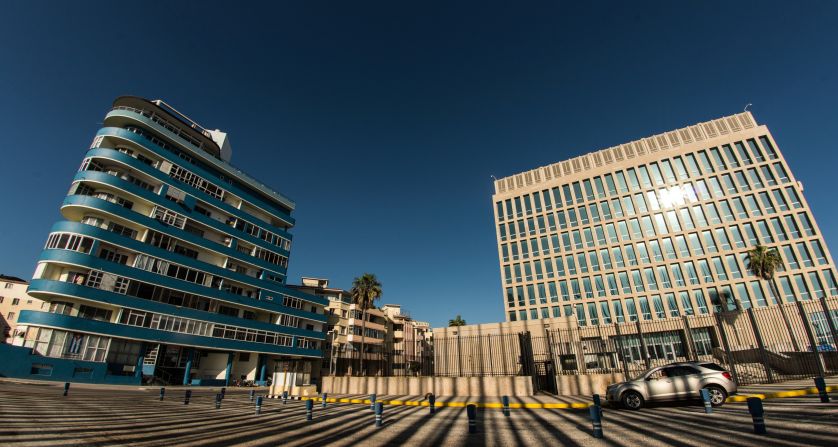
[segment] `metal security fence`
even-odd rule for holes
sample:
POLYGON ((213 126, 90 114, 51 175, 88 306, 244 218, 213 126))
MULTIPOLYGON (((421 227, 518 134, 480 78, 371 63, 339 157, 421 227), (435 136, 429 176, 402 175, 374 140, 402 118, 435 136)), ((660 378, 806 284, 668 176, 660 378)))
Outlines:
POLYGON ((769 383, 838 373, 838 336, 838 296, 819 300, 788 303, 776 306, 725 311, 704 315, 685 315, 680 317, 647 321, 622 322, 606 325, 506 334, 437 337, 407 355, 386 345, 373 346, 365 356, 362 372, 359 352, 340 352, 329 358, 331 375, 480 377, 489 376, 532 376, 536 390, 555 391, 556 375, 621 373, 632 378, 651 367, 687 360, 715 362, 731 371, 739 384, 769 383))

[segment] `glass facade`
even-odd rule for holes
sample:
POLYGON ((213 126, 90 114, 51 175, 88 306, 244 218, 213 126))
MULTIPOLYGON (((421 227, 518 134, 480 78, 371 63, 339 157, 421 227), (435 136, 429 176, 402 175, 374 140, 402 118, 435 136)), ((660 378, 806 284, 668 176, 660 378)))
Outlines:
POLYGON ((714 306, 765 307, 780 301, 806 300, 835 294, 835 267, 802 192, 767 128, 754 124, 749 113, 707 123, 609 149, 497 181, 494 203, 502 281, 507 321, 542 318, 562 304, 583 325, 609 324, 618 321, 652 320, 713 312, 714 306), (746 252, 758 244, 779 249, 786 267, 775 276, 780 297, 775 297, 769 285, 749 273, 746 252), (742 124, 739 129, 720 125, 731 121, 742 124), (683 141, 686 134, 696 137, 692 142, 683 141))

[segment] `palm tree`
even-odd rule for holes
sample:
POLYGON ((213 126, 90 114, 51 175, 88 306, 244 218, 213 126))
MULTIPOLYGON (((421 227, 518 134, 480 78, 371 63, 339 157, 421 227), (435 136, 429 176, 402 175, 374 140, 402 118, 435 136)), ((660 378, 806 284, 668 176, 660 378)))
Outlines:
POLYGON ((467 324, 465 320, 458 314, 457 314, 455 318, 450 320, 449 321, 449 327, 456 327, 463 326, 467 324))
POLYGON ((382 292, 382 286, 374 274, 370 273, 365 273, 361 276, 355 278, 350 292, 353 303, 356 305, 356 309, 361 308, 362 316, 361 353, 360 366, 361 374, 364 375, 364 358, 366 331, 366 311, 371 308, 374 308, 375 301, 381 298, 382 292))
POLYGON ((748 264, 747 268, 757 277, 766 281, 769 285, 769 289, 778 303, 785 324, 795 350, 796 351, 800 350, 785 311, 784 306, 775 282, 773 280, 774 273, 778 270, 783 268, 783 260, 777 248, 770 248, 757 244, 753 249, 749 250, 747 254, 748 264))

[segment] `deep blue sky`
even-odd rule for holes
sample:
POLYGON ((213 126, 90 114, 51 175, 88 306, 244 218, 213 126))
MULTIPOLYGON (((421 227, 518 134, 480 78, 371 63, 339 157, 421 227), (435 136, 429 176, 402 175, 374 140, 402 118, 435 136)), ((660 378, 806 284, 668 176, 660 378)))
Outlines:
POLYGON ((470 324, 504 319, 491 202, 491 175, 501 177, 594 150, 739 111, 749 102, 757 119, 771 128, 799 180, 831 247, 836 247, 834 176, 838 94, 838 2, 595 2, 584 7, 563 2, 313 2, 159 2, 9 2, 0 6, 0 190, 3 194, 0 228, 0 272, 28 278, 75 171, 113 98, 125 94, 164 99, 205 126, 229 131, 234 150, 233 163, 297 201, 289 280, 297 283, 301 275, 331 278, 334 286, 349 287, 353 277, 365 271, 377 273, 384 285, 383 303, 402 303, 414 316, 440 326, 459 312, 470 324))

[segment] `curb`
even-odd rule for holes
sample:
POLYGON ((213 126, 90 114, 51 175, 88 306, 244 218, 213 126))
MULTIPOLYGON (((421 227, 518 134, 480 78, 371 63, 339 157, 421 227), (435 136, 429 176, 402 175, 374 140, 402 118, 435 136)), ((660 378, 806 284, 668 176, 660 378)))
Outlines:
MULTIPOLYGON (((768 399, 797 397, 820 393, 814 386, 809 388, 766 393, 742 394, 728 397, 725 402, 745 402, 750 397, 758 397, 764 400, 768 399)), ((575 402, 577 403, 509 403, 509 409, 584 409, 590 407, 594 403, 575 402)), ((469 405, 474 405, 479 408, 487 408, 502 409, 503 405, 499 402, 478 402, 458 401, 456 402, 435 402, 435 408, 450 407, 460 408, 469 405)), ((385 405, 394 406, 406 406, 429 407, 429 401, 424 400, 377 400, 385 405)), ((326 403, 372 404, 371 399, 327 398, 326 403)), ((321 397, 288 396, 288 400, 311 400, 317 402, 324 401, 321 397)), ((826 392, 838 392, 838 386, 826 386, 826 392)), ((281 399, 282 395, 267 395, 268 399, 281 399)))
MULTIPOLYGON (((750 397, 758 397, 763 400, 767 399, 797 397, 814 394, 819 394, 817 387, 808 387, 810 388, 773 392, 760 394, 760 393, 736 395, 728 397, 726 401, 729 402, 745 402, 750 397)), ((838 386, 826 386, 825 388, 827 393, 832 392, 838 392, 838 386)))

